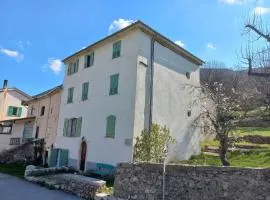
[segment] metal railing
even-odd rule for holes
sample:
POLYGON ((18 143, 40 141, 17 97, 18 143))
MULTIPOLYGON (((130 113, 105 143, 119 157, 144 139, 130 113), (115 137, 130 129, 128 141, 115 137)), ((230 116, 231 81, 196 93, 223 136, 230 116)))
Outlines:
POLYGON ((9 145, 20 145, 21 143, 21 138, 17 137, 18 138, 10 138, 10 142, 9 145))

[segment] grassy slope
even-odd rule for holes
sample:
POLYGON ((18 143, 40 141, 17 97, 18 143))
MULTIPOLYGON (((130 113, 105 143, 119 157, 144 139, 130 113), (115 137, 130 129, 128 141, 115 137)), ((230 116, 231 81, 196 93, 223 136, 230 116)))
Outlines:
POLYGON ((270 136, 270 126, 269 128, 255 127, 238 127, 236 131, 234 132, 237 136, 252 135, 253 135, 270 136))
MULTIPOLYGON (((251 151, 243 153, 239 152, 240 151, 229 153, 228 154, 228 160, 230 161, 231 165, 231 166, 244 167, 260 167, 265 168, 270 167, 270 150, 267 150, 263 151, 251 151)), ((193 156, 190 160, 184 161, 177 161, 177 163, 185 164, 200 165, 208 165, 221 166, 221 163, 219 158, 220 157, 211 155, 202 154, 198 156, 193 156)))
POLYGON ((0 173, 4 173, 14 176, 21 178, 25 177, 24 176, 24 174, 25 166, 22 164, 0 164, 0 173))

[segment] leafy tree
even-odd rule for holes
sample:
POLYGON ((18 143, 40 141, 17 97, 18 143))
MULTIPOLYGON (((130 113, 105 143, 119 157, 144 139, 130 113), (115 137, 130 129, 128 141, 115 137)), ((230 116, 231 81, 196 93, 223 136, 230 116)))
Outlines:
POLYGON ((165 152, 168 144, 171 144, 176 142, 177 141, 171 137, 169 129, 166 126, 162 127, 160 125, 156 124, 152 124, 150 130, 143 130, 141 136, 136 138, 136 143, 134 149, 134 157, 136 161, 141 161, 154 162, 158 163, 162 162, 165 156, 165 152))

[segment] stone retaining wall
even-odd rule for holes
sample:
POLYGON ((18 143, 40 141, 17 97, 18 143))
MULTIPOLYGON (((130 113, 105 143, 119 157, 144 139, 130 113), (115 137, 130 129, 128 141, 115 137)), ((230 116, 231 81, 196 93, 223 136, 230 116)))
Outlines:
MULTIPOLYGON (((235 200, 270 200, 270 168, 264 169, 252 169, 246 168, 226 167, 198 166, 168 165, 167 167, 165 188, 166 200, 185 200, 189 199, 196 200, 235 200)), ((133 164, 121 163, 117 169, 114 187, 114 196, 117 197, 126 199, 149 200, 157 200, 162 199, 162 183, 163 165, 142 163, 140 164, 133 164)))

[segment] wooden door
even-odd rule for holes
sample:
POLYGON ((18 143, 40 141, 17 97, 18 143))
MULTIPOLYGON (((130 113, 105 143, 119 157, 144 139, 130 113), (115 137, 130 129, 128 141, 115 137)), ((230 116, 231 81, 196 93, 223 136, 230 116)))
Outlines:
POLYGON ((87 145, 85 141, 84 140, 81 144, 81 154, 80 169, 82 171, 86 170, 85 169, 86 156, 87 150, 87 145))

